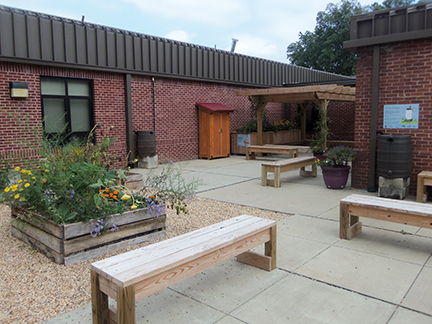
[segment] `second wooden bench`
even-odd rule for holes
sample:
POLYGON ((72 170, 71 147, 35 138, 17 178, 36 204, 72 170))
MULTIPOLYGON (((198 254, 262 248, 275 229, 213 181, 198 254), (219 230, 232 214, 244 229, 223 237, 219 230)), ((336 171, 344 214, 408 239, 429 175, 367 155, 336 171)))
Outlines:
POLYGON ((315 177, 317 176, 317 170, 316 161, 315 157, 296 157, 296 158, 264 163, 262 165, 262 169, 261 182, 262 186, 272 185, 276 188, 279 188, 281 185, 280 177, 280 173, 300 168, 300 176, 315 177), (267 175, 269 172, 274 173, 274 180, 267 179, 267 175), (312 171, 306 171, 305 167, 311 165, 312 167, 312 171))
POLYGON ((432 228, 432 205, 408 201, 402 201, 393 199, 358 195, 354 194, 345 198, 340 201, 340 238, 349 240, 357 235, 362 229, 362 224, 359 220, 359 217, 364 217, 393 222, 426 228, 432 228))

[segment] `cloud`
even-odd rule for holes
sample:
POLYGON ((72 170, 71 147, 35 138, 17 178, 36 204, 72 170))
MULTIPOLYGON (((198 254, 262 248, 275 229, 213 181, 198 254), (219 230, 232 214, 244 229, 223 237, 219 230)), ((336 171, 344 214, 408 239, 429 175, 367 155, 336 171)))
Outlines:
POLYGON ((126 2, 135 4, 143 13, 161 16, 166 19, 171 19, 182 21, 187 21, 191 23, 204 23, 216 27, 226 27, 237 25, 242 22, 246 21, 249 17, 248 12, 247 0, 181 0, 154 0, 150 1, 134 0, 122 0, 126 2))
POLYGON ((194 38, 195 38, 197 34, 195 33, 191 34, 185 31, 181 30, 176 30, 168 33, 164 36, 166 38, 183 42, 186 42, 191 43, 194 38))
MULTIPOLYGON (((237 36, 238 42, 236 43, 235 52, 237 53, 264 58, 269 57, 276 56, 280 53, 279 47, 267 41, 266 39, 245 34, 237 36)), ((231 46, 225 49, 229 51, 231 49, 231 46)))

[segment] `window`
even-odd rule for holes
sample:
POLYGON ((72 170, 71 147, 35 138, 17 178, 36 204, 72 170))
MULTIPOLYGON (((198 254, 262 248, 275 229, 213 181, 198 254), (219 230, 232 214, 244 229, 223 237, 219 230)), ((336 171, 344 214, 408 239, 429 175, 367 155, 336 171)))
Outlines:
POLYGON ((81 138, 86 138, 94 125, 93 90, 92 81, 84 79, 76 79, 49 77, 41 77, 42 116, 44 123, 44 130, 47 135, 59 134, 63 134, 81 138))

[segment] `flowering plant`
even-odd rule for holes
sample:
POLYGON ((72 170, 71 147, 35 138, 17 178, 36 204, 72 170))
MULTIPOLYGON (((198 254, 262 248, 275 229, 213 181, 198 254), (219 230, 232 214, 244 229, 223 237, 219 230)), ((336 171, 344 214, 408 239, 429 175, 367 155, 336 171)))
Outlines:
MULTIPOLYGON (((49 139, 45 138, 41 144, 40 159, 32 160, 30 166, 25 166, 23 161, 17 161, 21 165, 7 171, 8 179, 0 188, 0 203, 7 203, 13 206, 22 207, 35 212, 58 224, 66 224, 93 221, 92 235, 98 235, 106 230, 116 230, 116 224, 108 225, 107 219, 109 215, 120 214, 126 211, 141 208, 149 208, 150 212, 157 216, 165 213, 165 205, 175 208, 177 212, 186 211, 186 199, 193 194, 199 183, 195 181, 186 183, 180 175, 171 171, 162 171, 162 176, 148 176, 145 189, 133 192, 121 183, 125 176, 123 169, 116 172, 111 168, 111 162, 117 158, 110 153, 109 148, 112 142, 109 138, 103 136, 99 144, 93 144, 92 133, 85 142, 74 140, 68 142, 60 141, 54 142, 49 139)), ((169 165, 167 170, 173 170, 173 166, 169 165)))
POLYGON ((351 148, 346 146, 342 146, 333 147, 328 151, 324 153, 325 160, 317 160, 317 165, 324 167, 341 167, 348 166, 348 163, 353 160, 356 156, 356 152, 351 148))

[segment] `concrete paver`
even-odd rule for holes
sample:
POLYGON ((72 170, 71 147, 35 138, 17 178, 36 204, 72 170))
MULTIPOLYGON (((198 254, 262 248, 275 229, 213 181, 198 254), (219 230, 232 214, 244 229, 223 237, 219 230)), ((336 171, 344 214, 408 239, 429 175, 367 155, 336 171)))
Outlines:
MULTIPOLYGON (((316 178, 299 177, 298 170, 282 173, 282 188, 262 187, 260 179, 262 161, 281 159, 288 157, 270 155, 248 161, 242 156, 211 160, 196 160, 180 163, 185 179, 201 179, 203 183, 198 190, 200 197, 292 214, 278 224, 277 251, 277 269, 271 272, 264 271, 229 260, 136 303, 137 323, 216 323, 220 324, 259 323, 362 323, 395 324, 410 323, 423 324, 432 323, 432 257, 432 230, 363 218, 364 231, 350 241, 339 239, 339 201, 352 193, 373 196, 377 194, 351 188, 349 183, 344 190, 330 190, 325 188, 320 170, 316 178)), ((87 305, 47 322, 51 324, 82 323, 91 323, 91 306, 87 305)), ((135 172, 148 173, 143 168, 135 172)), ((406 200, 416 200, 412 195, 406 200)))

